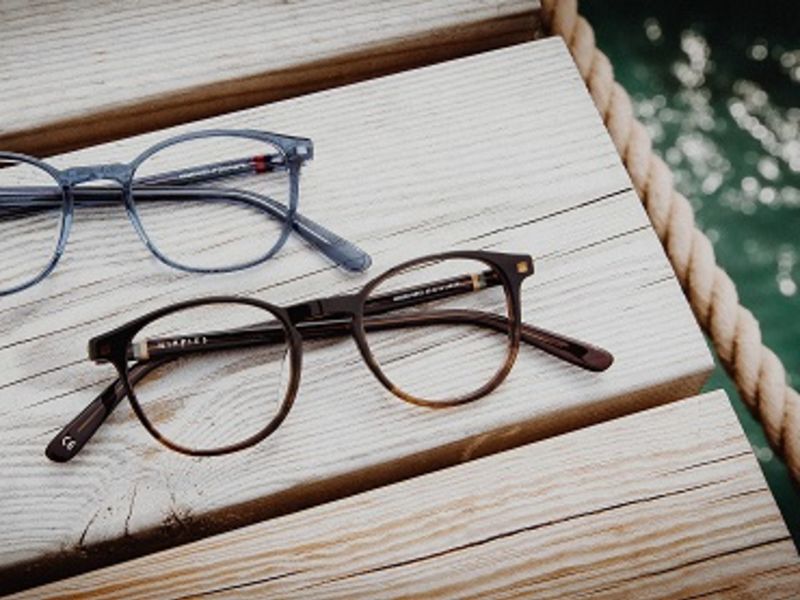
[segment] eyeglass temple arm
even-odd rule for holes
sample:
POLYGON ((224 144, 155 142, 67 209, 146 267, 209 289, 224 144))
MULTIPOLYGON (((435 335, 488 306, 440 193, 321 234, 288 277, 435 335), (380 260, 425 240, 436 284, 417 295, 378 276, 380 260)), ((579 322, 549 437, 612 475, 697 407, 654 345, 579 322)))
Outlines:
MULTIPOLYGON (((133 184, 176 186, 213 181, 236 175, 251 173, 263 173, 287 168, 285 158, 278 153, 274 153, 207 164, 175 170, 135 179, 133 184)), ((55 186, 16 186, 14 187, 0 187, 0 207, 37 210, 53 208, 56 204, 60 206, 62 188, 55 186)), ((109 198, 115 198, 119 189, 97 187, 89 189, 79 189, 74 191, 75 200, 93 200, 97 201, 109 198)))
POLYGON ((287 161, 283 155, 278 153, 266 154, 194 166, 165 172, 134 179, 133 184, 154 185, 179 185, 212 181, 236 175, 250 174, 254 173, 258 174, 287 169, 287 161))
MULTIPOLYGON (((76 455, 95 433, 126 395, 124 385, 120 379, 116 379, 112 384, 107 387, 83 410, 73 419, 54 437, 45 450, 45 455, 51 460, 58 462, 66 462, 76 455)), ((168 360, 137 363, 129 370, 129 379, 133 385, 147 374, 168 360)))
MULTIPOLYGON (((494 270, 486 270, 480 273, 451 278, 424 285, 407 288, 371 298, 365 304, 365 329, 370 327, 376 330, 439 324, 458 324, 471 323, 503 332, 508 331, 508 319, 500 315, 477 310, 457 309, 436 310, 425 313, 409 314, 374 320, 371 315, 381 314, 427 302, 481 290, 503 284, 499 276, 494 270)), ((613 362, 613 356, 607 351, 597 346, 522 322, 520 326, 522 341, 572 364, 591 371, 605 371, 613 362)))
MULTIPOLYGON (((184 186, 250 172, 262 173, 286 167, 283 156, 272 154, 203 165, 159 174, 134 180, 134 184, 145 185, 136 190, 136 201, 225 199, 234 202, 244 202, 284 222, 290 219, 293 230, 311 245, 335 263, 349 271, 362 272, 371 267, 371 257, 359 247, 312 220, 298 213, 291 215, 287 207, 271 198, 248 191, 233 189, 188 188, 184 186), (155 186, 181 186, 160 188, 155 186)), ((42 210, 60 206, 61 190, 57 188, 36 187, 32 188, 0 188, 0 208, 12 208, 24 210, 42 210)), ((78 188, 73 191, 73 197, 77 203, 102 200, 115 197, 120 191, 110 188, 78 188)))
MULTIPOLYGON (((286 158, 279 152, 208 164, 172 171, 134 180, 134 184, 155 185, 182 185, 205 182, 240 174, 269 172, 288 168, 286 158)), ((362 272, 368 269, 372 261, 370 256, 357 246, 310 219, 295 212, 292 219, 292 227, 302 238, 338 265, 350 271, 362 272)), ((289 217, 289 211, 284 205, 268 197, 250 192, 233 189, 213 191, 235 201, 237 195, 247 196, 251 205, 264 210, 274 217, 286 221, 289 217)), ((208 198, 208 190, 201 190, 196 199, 208 198)), ((138 189, 137 199, 141 198, 142 190, 138 189)), ((301 158, 303 162, 308 158, 301 158)))
POLYGON ((370 255, 353 243, 343 238, 316 222, 296 212, 292 215, 286 206, 272 198, 248 191, 233 189, 181 188, 171 188, 145 187, 136 190, 136 202, 172 200, 189 200, 202 201, 210 199, 210 192, 217 199, 246 203, 280 221, 291 220, 292 229, 312 246, 338 265, 350 271, 361 272, 368 269, 372 262, 370 255))
MULTIPOLYGON (((129 360, 166 360, 192 354, 258 346, 285 342, 285 334, 281 325, 262 324, 243 329, 185 335, 178 338, 151 338, 131 344, 128 354, 129 360)), ((423 313, 392 316, 365 316, 364 327, 367 332, 437 325, 471 325, 505 333, 509 328, 509 319, 504 316, 477 310, 459 309, 441 309, 423 313)), ((613 363, 613 357, 608 351, 588 343, 527 324, 521 323, 521 341, 581 368, 592 371, 604 371, 613 363)), ((315 340, 340 337, 351 333, 351 322, 349 318, 320 320, 296 324, 304 340, 315 340)))
MULTIPOLYGON (((364 309, 364 326, 366 331, 441 324, 470 324, 503 332, 508 331, 510 321, 506 317, 478 310, 458 309, 439 309, 422 313, 409 313, 379 318, 379 315, 433 301, 477 291, 502 284, 500 277, 494 270, 489 269, 479 273, 472 273, 400 289, 367 299, 364 309)), ((257 325, 241 329, 183 335, 179 338, 146 339, 132 344, 128 351, 128 360, 146 360, 179 356, 189 352, 204 352, 281 342, 285 340, 281 326, 257 325)), ((608 351, 588 343, 521 322, 521 341, 577 366, 592 371, 604 371, 613 363, 613 357, 608 351)), ((287 310, 304 339, 318 339, 348 335, 351 331, 350 317, 336 319, 336 298, 328 298, 291 306, 287 310)))
MULTIPOLYGON (((477 291, 502 284, 500 277, 493 269, 440 280, 419 286, 410 286, 368 299, 364 308, 364 328, 372 330, 443 324, 471 324, 503 332, 508 330, 509 322, 506 317, 478 310, 454 309, 439 309, 423 313, 395 315, 378 320, 379 315, 433 301, 477 291)), ((128 351, 128 359, 151 359, 180 355, 186 352, 204 352, 284 341, 282 327, 257 324, 248 328, 184 335, 176 339, 169 338, 149 339, 134 343, 128 351)), ((522 323, 521 327, 521 340, 550 354, 587 370, 602 371, 608 368, 613 361, 612 355, 604 349, 563 335, 522 323)), ((288 308, 289 315, 305 339, 316 339, 346 335, 351 331, 349 317, 336 321, 336 299, 327 298, 295 305, 288 308)))
MULTIPOLYGON (((427 302, 470 293, 497 286, 503 283, 498 273, 490 268, 479 273, 472 273, 397 290, 370 298, 366 301, 364 311, 364 326, 366 331, 438 324, 472 324, 493 329, 500 332, 508 331, 509 321, 507 317, 479 310, 463 309, 439 309, 422 313, 408 313, 379 319, 375 316, 414 306, 427 302)), ((582 368, 593 371, 605 371, 613 362, 612 354, 597 346, 522 322, 520 326, 522 341, 545 352, 582 368)))
MULTIPOLYGON (((170 188, 147 187, 136 190, 136 202, 161 201, 202 201, 223 199, 235 203, 245 203, 268 214, 273 218, 285 222, 289 217, 289 210, 282 204, 266 196, 234 189, 217 189, 180 187, 170 188)), ((291 219, 291 225, 294 231, 307 242, 338 265, 350 271, 359 272, 365 271, 371 264, 371 257, 359 247, 305 216, 295 212, 291 219)), ((0 209, 10 209, 25 212, 32 212, 56 208, 61 209, 61 190, 54 188, 37 188, 15 189, 15 195, 6 194, 10 189, 0 189, 0 209)), ((108 188, 78 188, 73 193, 76 203, 94 203, 112 198, 120 192, 116 189, 108 188)))

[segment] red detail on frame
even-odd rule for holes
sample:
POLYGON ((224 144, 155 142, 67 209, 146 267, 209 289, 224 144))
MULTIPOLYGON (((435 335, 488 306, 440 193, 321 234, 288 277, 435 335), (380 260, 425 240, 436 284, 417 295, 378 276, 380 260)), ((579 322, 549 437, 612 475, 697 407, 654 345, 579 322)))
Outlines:
POLYGON ((264 173, 268 171, 268 166, 267 157, 264 155, 260 155, 252 158, 251 160, 254 169, 256 173, 264 173))

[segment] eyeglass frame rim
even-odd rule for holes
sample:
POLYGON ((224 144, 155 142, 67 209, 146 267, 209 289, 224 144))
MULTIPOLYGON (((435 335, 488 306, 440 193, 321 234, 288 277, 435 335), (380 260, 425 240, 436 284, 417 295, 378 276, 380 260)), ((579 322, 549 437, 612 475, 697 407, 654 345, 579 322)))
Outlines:
POLYGON ((212 296, 185 301, 160 308, 90 340, 90 355, 95 354, 99 346, 105 343, 111 345, 106 361, 114 366, 134 412, 144 427, 156 440, 172 450, 188 456, 217 456, 241 451, 260 443, 276 430, 287 417, 295 401, 300 384, 302 365, 302 336, 295 324, 309 320, 293 318, 291 313, 302 307, 322 302, 328 305, 319 309, 351 317, 350 330, 361 355, 371 372, 390 393, 409 403, 430 408, 445 408, 465 404, 484 397, 501 385, 513 367, 520 347, 521 331, 521 282, 533 273, 533 259, 527 255, 480 251, 452 251, 424 256, 398 264, 367 283, 356 293, 322 298, 285 307, 279 306, 254 298, 239 296, 212 296), (243 304, 266 310, 276 316, 289 334, 288 345, 290 352, 290 378, 286 393, 277 414, 260 431, 236 443, 211 449, 194 449, 178 444, 162 435, 147 417, 130 381, 127 350, 137 333, 149 324, 170 314, 206 305, 227 303, 243 304), (451 259, 477 260, 489 266, 500 276, 509 312, 509 345, 505 360, 495 373, 490 381, 472 392, 448 401, 427 401, 404 392, 391 383, 370 351, 363 320, 365 305, 370 293, 385 280, 415 265, 451 259), (525 261, 529 268, 523 273, 517 272, 519 261, 525 261))
POLYGON ((147 148, 128 163, 106 163, 58 169, 45 160, 30 155, 14 152, 0 151, 0 161, 6 160, 25 163, 43 170, 53 178, 61 190, 62 202, 59 233, 54 251, 45 267, 33 278, 9 288, 0 289, 0 297, 14 294, 30 288, 42 281, 53 272, 65 251, 74 218, 74 185, 105 179, 119 183, 126 214, 141 240, 152 254, 162 263, 179 270, 192 273, 228 273, 247 269, 262 264, 274 256, 285 244, 291 232, 299 203, 299 172, 302 164, 313 158, 313 141, 307 138, 251 129, 208 129, 184 133, 173 136, 147 148), (287 214, 278 239, 268 251, 259 258, 228 267, 212 268, 200 268, 184 265, 165 256, 147 234, 135 205, 132 187, 136 171, 146 159, 162 150, 176 144, 206 137, 237 137, 270 143, 284 155, 289 175, 289 203, 287 214), (307 153, 302 155, 297 152, 300 147, 307 148, 307 153))

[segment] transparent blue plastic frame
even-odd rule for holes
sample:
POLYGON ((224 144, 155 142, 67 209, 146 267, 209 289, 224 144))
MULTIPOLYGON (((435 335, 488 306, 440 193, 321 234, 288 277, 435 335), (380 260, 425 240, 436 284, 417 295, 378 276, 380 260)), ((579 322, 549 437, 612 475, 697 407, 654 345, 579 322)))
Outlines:
MULTIPOLYGON (((0 296, 12 294, 29 288, 42 280, 52 272, 65 250, 71 227, 76 203, 89 205, 93 202, 107 202, 111 194, 121 197, 128 216, 140 238, 155 257, 170 267, 193 273, 225 273, 249 268, 264 263, 281 249, 292 230, 336 264, 346 270, 358 272, 365 271, 371 264, 371 257, 357 246, 297 212, 299 197, 299 175, 302 164, 313 157, 313 144, 310 139, 254 130, 205 130, 172 137, 149 148, 128 164, 119 163, 72 167, 60 170, 37 158, 12 152, 0 152, 0 162, 11 161, 32 165, 48 173, 61 189, 61 224, 56 247, 48 264, 36 275, 29 280, 6 289, 0 289, 0 296), (137 197, 150 193, 159 198, 173 200, 211 191, 217 196, 222 195, 233 201, 246 203, 283 222, 278 239, 266 253, 253 260, 220 268, 197 268, 174 261, 162 253, 146 232, 138 214, 133 193, 133 184, 149 184, 136 190, 137 197), (187 141, 210 137, 237 137, 270 143, 279 150, 280 154, 207 164, 142 179, 135 179, 136 170, 146 159, 167 147, 187 141), (232 189, 197 190, 186 186, 256 169, 265 170, 286 169, 289 175, 289 205, 285 206, 271 198, 248 191, 232 189), (119 184, 119 188, 76 188, 79 184, 106 179, 119 184), (153 187, 159 185, 173 185, 166 190, 153 187)), ((56 200, 32 197, 30 190, 24 193, 0 186, 0 210, 5 207, 17 210, 51 208, 56 200)))

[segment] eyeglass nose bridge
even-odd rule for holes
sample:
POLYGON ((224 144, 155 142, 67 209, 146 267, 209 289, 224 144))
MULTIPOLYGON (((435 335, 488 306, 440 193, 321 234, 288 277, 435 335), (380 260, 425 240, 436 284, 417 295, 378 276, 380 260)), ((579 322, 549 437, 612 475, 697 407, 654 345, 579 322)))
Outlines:
POLYGON ((62 172, 62 176, 65 183, 69 186, 74 186, 83 183, 99 180, 108 180, 115 181, 122 185, 128 184, 132 176, 132 168, 125 164, 114 163, 108 164, 72 167, 62 172))

